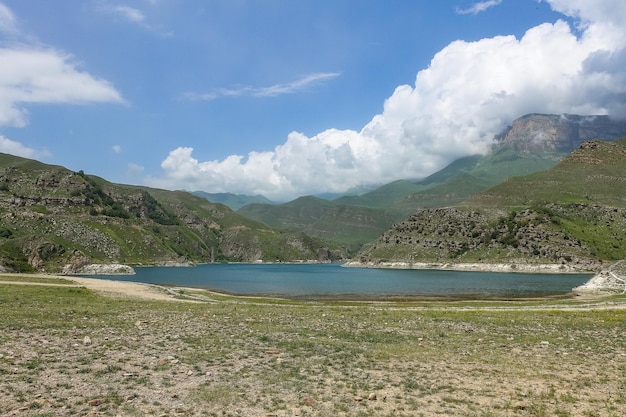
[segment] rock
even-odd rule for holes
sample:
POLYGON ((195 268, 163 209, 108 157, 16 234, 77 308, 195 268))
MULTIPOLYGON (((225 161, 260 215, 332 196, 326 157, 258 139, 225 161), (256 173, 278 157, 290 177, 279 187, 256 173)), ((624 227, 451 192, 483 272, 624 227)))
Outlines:
POLYGON ((74 271, 66 272, 72 274, 91 275, 134 275, 135 273, 134 269, 127 265, 113 263, 111 264, 88 264, 81 267, 74 271))
POLYGON ((94 407, 96 407, 103 404, 105 401, 104 399, 98 398, 97 399, 93 399, 88 401, 88 405, 94 407))
POLYGON ((91 338, 89 336, 85 336, 83 339, 83 343, 84 345, 88 345, 92 343, 91 338))
POLYGON ((368 396, 368 400, 372 401, 377 400, 377 396, 376 393, 370 393, 368 396))
POLYGON ((316 404, 316 400, 311 396, 309 396, 302 400, 303 404, 307 405, 312 406, 316 404))

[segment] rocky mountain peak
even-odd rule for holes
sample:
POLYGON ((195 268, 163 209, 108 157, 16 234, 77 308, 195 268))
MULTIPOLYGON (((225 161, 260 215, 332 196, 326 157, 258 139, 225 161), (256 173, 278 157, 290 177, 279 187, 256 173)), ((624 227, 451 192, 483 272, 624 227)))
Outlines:
POLYGON ((534 153, 547 152, 568 153, 579 147, 584 142, 599 139, 610 141, 626 136, 626 120, 613 119, 605 115, 582 116, 569 114, 556 115, 548 114, 528 114, 517 119, 502 133, 496 136, 496 142, 511 146, 517 151, 534 153))

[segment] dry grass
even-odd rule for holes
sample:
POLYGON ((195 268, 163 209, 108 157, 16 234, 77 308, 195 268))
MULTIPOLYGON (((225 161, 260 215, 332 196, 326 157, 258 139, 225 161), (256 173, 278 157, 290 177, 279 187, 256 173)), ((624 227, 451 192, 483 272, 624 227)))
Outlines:
POLYGON ((585 302, 512 303, 414 304, 361 303, 357 305, 304 302, 267 302, 257 299, 215 297, 211 303, 183 303, 114 299, 79 288, 4 285, 0 286, 0 416, 124 415, 245 416, 617 416, 626 415, 626 298, 610 299, 618 309, 584 308, 585 302))

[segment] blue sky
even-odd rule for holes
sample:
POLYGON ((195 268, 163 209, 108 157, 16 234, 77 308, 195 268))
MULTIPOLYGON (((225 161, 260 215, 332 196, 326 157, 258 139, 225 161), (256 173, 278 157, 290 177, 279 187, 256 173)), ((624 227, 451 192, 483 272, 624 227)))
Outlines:
POLYGON ((0 150, 104 177, 110 181, 167 188, 264 195, 280 202, 306 194, 338 193, 363 186, 424 177, 460 157, 487 150, 493 136, 518 117, 530 112, 626 115, 626 30, 626 7, 622 0, 442 0, 60 0, 0 0, 0 150))

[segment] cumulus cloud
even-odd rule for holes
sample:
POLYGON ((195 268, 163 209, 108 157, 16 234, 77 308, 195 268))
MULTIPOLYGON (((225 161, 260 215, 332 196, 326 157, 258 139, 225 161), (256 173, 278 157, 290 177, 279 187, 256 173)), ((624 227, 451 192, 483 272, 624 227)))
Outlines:
POLYGON ((382 113, 377 115, 359 131, 330 129, 311 137, 295 132, 291 133, 283 144, 265 152, 250 152, 247 156, 233 155, 221 161, 202 162, 195 159, 191 148, 182 147, 172 150, 162 164, 166 176, 153 180, 156 185, 172 188, 265 195, 276 200, 287 200, 301 195, 328 192, 343 192, 355 186, 386 183, 397 179, 418 178, 431 174, 459 157, 487 151, 494 136, 516 118, 531 112, 555 113, 602 114, 625 117, 626 77, 626 32, 620 25, 626 18, 622 0, 548 0, 553 9, 578 20, 576 29, 561 20, 532 27, 519 39, 513 36, 498 36, 473 42, 457 41, 450 43, 432 58, 429 67, 418 72, 414 84, 399 86, 385 102, 382 113))
MULTIPOLYGON (((95 77, 79 69, 72 56, 53 49, 46 49, 39 46, 31 46, 24 42, 16 43, 5 42, 0 48, 0 111, 0 126, 25 127, 28 122, 28 112, 26 108, 27 104, 80 104, 96 102, 124 103, 123 98, 109 82, 95 77)), ((0 151, 30 158, 42 158, 50 155, 45 151, 38 151, 4 137, 0 135, 0 151)), ((9 8, 0 2, 0 33, 6 33, 16 40, 23 37, 18 29, 15 16, 9 8)))
POLYGON ((456 8, 457 13, 462 14, 477 14, 486 10, 492 7, 499 5, 503 0, 486 0, 488 1, 483 1, 475 3, 471 6, 467 8, 456 8))
POLYGON ((288 94, 293 94, 299 92, 328 80, 338 77, 341 73, 312 73, 291 82, 277 84, 265 87, 256 87, 246 86, 235 88, 224 88, 216 89, 212 91, 204 93, 199 93, 189 92, 184 94, 184 97, 191 100, 198 100, 207 101, 217 99, 223 97, 237 97, 241 96, 264 97, 273 97, 288 94))
POLYGON ((9 126, 22 127, 27 124, 27 110, 22 106, 32 103, 55 103, 78 104, 93 102, 104 102, 121 103, 125 101, 110 83, 79 70, 72 61, 72 57, 52 49, 37 49, 29 47, 17 47, 15 48, 0 48, 0 62, 8 64, 0 66, 0 126, 9 126))

